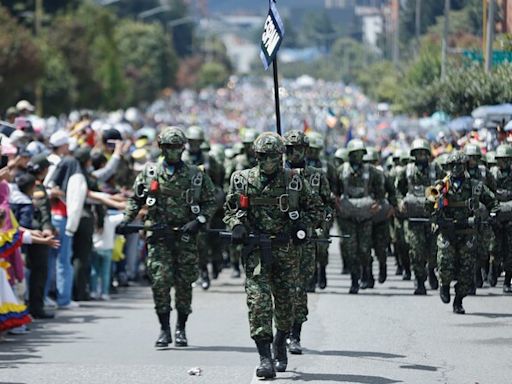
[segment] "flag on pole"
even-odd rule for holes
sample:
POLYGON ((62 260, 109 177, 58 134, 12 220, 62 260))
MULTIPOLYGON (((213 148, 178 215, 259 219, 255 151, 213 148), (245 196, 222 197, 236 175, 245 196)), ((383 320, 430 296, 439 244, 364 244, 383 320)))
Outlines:
POLYGON ((265 21, 263 34, 262 32, 260 57, 263 63, 265 70, 267 70, 274 59, 281 45, 285 32, 283 23, 276 6, 276 0, 269 0, 269 12, 265 21))

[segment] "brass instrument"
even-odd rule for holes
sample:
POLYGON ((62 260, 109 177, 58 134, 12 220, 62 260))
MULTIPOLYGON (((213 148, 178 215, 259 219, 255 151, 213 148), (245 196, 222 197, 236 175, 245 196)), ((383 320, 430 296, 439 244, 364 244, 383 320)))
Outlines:
POLYGON ((435 185, 427 187, 425 191, 425 196, 427 200, 433 203, 435 203, 439 198, 441 194, 443 189, 447 183, 449 179, 449 176, 447 176, 440 182, 435 184, 435 185))

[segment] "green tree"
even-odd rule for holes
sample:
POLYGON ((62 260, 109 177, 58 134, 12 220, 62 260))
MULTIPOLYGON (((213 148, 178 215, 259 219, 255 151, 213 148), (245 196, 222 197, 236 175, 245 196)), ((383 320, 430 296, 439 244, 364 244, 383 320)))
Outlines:
POLYGON ((229 72, 223 64, 216 62, 206 62, 201 68, 199 72, 199 77, 197 87, 202 88, 211 86, 216 87, 220 87, 224 86, 227 82, 229 78, 229 72))

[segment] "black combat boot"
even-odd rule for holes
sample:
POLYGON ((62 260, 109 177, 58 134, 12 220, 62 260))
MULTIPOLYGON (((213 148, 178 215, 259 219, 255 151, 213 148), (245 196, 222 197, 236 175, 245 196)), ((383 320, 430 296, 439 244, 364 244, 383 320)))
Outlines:
POLYGON ((167 347, 171 342, 172 344, 172 339, 170 327, 170 311, 169 312, 157 314, 159 321, 161 329, 160 335, 155 343, 155 347, 159 348, 163 348, 167 347))
POLYGON ((396 268, 397 266, 395 273, 396 276, 401 276, 403 273, 403 266, 400 259, 398 255, 397 249, 398 248, 394 247, 394 251, 396 263, 396 268))
POLYGON ((448 285, 442 285, 440 291, 440 297, 443 303, 448 304, 450 301, 451 300, 450 295, 450 286, 448 285))
POLYGON ((428 273, 428 279, 430 287, 432 290, 436 290, 439 288, 439 284, 434 268, 429 268, 428 273))
POLYGON ((313 274, 309 280, 307 284, 306 291, 309 293, 314 293, 316 289, 316 284, 317 278, 316 274, 313 274))
POLYGON ((495 287, 497 284, 498 279, 500 274, 499 271, 499 267, 495 261, 492 261, 490 264, 489 272, 488 277, 489 284, 491 287, 495 287))
POLYGON ((475 271, 475 284, 476 288, 482 288, 483 286, 483 277, 481 272, 481 268, 476 268, 475 271))
POLYGON ((483 288, 487 288, 490 286, 488 280, 488 270, 487 272, 486 268, 482 267, 481 269, 480 267, 480 271, 482 282, 483 282, 482 285, 483 288))
POLYGON ((291 354, 302 354, 302 348, 300 342, 300 340, 302 324, 295 323, 292 328, 290 334, 288 348, 291 354))
POLYGON ((369 285, 368 278, 368 269, 364 267, 362 269, 361 281, 361 285, 360 288, 364 290, 365 289, 367 289, 369 285))
POLYGON ((277 330, 274 337, 273 346, 275 369, 278 372, 285 372, 288 363, 286 346, 286 338, 287 334, 285 331, 277 330))
POLYGON ((219 275, 222 270, 222 265, 220 261, 214 261, 216 260, 212 261, 212 277, 215 281, 217 279, 219 275))
POLYGON ((426 289, 424 284, 424 280, 421 278, 417 278, 416 281, 416 288, 414 292, 414 295, 425 295, 427 294, 426 289))
POLYGON ((465 311, 462 304, 463 298, 462 296, 456 294, 453 304, 453 312, 457 314, 465 314, 465 311))
POLYGON ((271 353, 270 342, 260 341, 256 341, 256 344, 260 358, 260 365, 256 369, 256 376, 260 378, 270 379, 271 378, 275 378, 276 376, 275 368, 273 362, 271 353))
POLYGON ((474 281, 472 281, 470 286, 468 290, 468 295, 471 296, 475 296, 476 294, 476 286, 474 281))
POLYGON ((371 266, 369 267, 368 268, 368 273, 367 271, 368 279, 368 288, 373 289, 375 284, 375 281, 373 273, 372 266, 371 266))
POLYGON ((379 262, 379 275, 378 280, 380 284, 384 283, 386 281, 387 277, 387 266, 385 262, 381 262, 380 264, 379 262))
POLYGON ((327 285, 326 272, 326 266, 324 265, 319 265, 318 272, 318 285, 321 290, 325 289, 327 285))
POLYGON ((407 266, 404 266, 404 271, 402 276, 402 280, 406 281, 410 281, 412 277, 411 274, 411 270, 409 265, 405 265, 407 266))
POLYGON ((505 277, 503 288, 503 292, 507 294, 512 294, 511 279, 512 281, 512 272, 506 272, 505 277))
POLYGON ((233 269, 231 275, 232 278, 240 278, 241 276, 240 265, 238 261, 234 262, 232 264, 233 269))
POLYGON ((178 347, 187 347, 188 345, 188 341, 186 335, 185 329, 187 320, 189 315, 181 312, 178 312, 178 316, 177 320, 175 336, 175 346, 178 347))
POLYGON ((359 285, 359 281, 358 277, 355 273, 351 273, 351 282, 352 280, 351 286, 349 290, 349 294, 357 294, 359 290, 360 286, 359 285))
POLYGON ((210 281, 209 274, 207 266, 204 266, 201 271, 201 276, 200 280, 201 282, 201 286, 203 290, 208 290, 210 286, 210 281))

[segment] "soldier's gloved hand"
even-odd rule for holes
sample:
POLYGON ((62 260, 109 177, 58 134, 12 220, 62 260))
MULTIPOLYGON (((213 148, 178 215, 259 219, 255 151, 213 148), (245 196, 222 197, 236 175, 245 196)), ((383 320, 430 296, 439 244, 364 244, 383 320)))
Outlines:
POLYGON ((124 235, 128 233, 128 228, 127 228, 130 223, 127 221, 123 221, 125 220, 121 221, 116 228, 115 233, 120 235, 124 235))
POLYGON ((196 235, 199 231, 201 224, 197 219, 195 219, 187 223, 181 227, 181 230, 183 234, 194 235, 196 235))
POLYGON ((307 233, 307 228, 305 225, 298 223, 300 224, 296 224, 292 230, 292 242, 297 245, 299 245, 303 244, 308 240, 307 233))
POLYGON ((239 224, 232 228, 232 243, 235 244, 243 244, 246 242, 248 235, 247 228, 243 225, 239 224))

